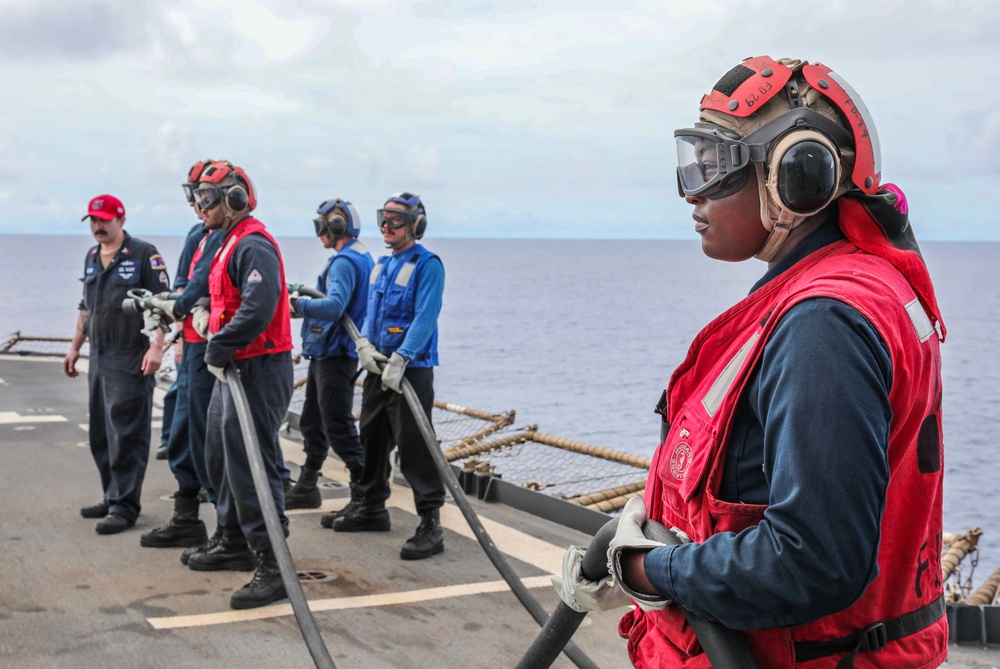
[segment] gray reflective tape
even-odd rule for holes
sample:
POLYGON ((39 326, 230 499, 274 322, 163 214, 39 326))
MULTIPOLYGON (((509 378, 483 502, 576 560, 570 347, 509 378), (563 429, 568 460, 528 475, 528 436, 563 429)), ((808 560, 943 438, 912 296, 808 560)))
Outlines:
POLYGON ((711 417, 716 412, 735 380, 740 369, 759 338, 759 333, 754 333, 751 337, 728 363, 702 400, 703 406, 711 417))
POLYGON ((380 274, 383 267, 383 263, 376 263, 373 268, 370 275, 369 282, 372 285, 374 285, 377 279, 380 274))
POLYGON ((369 252, 366 246, 360 241, 356 240, 354 246, 353 244, 352 249, 362 255, 369 252))
POLYGON ((928 340, 935 331, 933 324, 920 303, 918 298, 913 300, 904 306, 916 331, 919 341, 922 343, 928 340))
POLYGON ((405 287, 408 285, 417 264, 410 262, 404 264, 402 268, 399 271, 394 282, 398 286, 405 287))

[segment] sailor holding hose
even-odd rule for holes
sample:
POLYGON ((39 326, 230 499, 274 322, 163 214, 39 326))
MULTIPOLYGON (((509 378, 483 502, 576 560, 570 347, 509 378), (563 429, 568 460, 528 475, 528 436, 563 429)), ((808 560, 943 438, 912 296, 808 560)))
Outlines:
POLYGON ((636 667, 706 667, 710 665, 684 616, 713 621, 743 632, 762 668, 937 667, 948 657, 940 565, 942 516, 941 360, 939 346, 945 335, 931 280, 916 243, 901 190, 882 183, 878 138, 866 107, 841 77, 822 64, 757 56, 734 67, 701 99, 699 124, 674 132, 679 152, 678 188, 690 205, 705 255, 734 263, 756 257, 769 265, 747 297, 718 317, 697 336, 661 400, 662 429, 644 497, 627 503, 608 553, 615 589, 580 579, 575 552, 568 553, 560 593, 564 602, 579 609, 620 606, 619 588, 637 604, 619 623, 636 667), (644 538, 640 528, 647 516, 691 538, 685 545, 667 546, 644 538))
POLYGON ((277 433, 291 399, 293 382, 290 319, 283 262, 279 247, 262 223, 249 215, 256 205, 254 186, 242 168, 217 160, 204 169, 194 193, 198 207, 205 213, 205 226, 211 230, 221 230, 226 235, 212 261, 209 276, 210 310, 205 364, 217 378, 208 409, 205 454, 210 478, 218 496, 217 507, 218 532, 201 551, 188 555, 188 567, 197 571, 257 569, 251 582, 232 594, 230 602, 234 609, 257 608, 287 596, 256 492, 233 395, 223 370, 232 360, 240 375, 254 423, 268 483, 286 536, 289 523, 283 512, 283 487, 279 467, 282 461, 277 433))
POLYGON ((331 447, 348 470, 350 477, 350 501, 346 507, 323 515, 320 522, 328 529, 337 517, 356 507, 360 500, 359 484, 363 470, 363 452, 353 412, 355 381, 358 374, 358 361, 354 343, 339 321, 346 312, 358 327, 363 327, 367 305, 368 283, 374 262, 365 245, 357 239, 360 233, 360 219, 354 204, 335 197, 320 204, 313 222, 316 234, 325 248, 335 250, 317 280, 316 289, 324 295, 314 299, 300 294, 296 285, 289 286, 292 317, 302 316, 302 353, 310 361, 299 425, 303 437, 306 460, 295 484, 286 494, 285 509, 318 508, 323 501, 316 482, 331 447))
POLYGON ((444 267, 438 256, 416 242, 424 235, 427 223, 425 207, 417 195, 405 192, 392 195, 378 212, 379 227, 391 255, 379 258, 371 274, 365 326, 356 344, 361 366, 369 372, 364 381, 360 426, 364 455, 364 470, 359 486, 361 501, 357 507, 333 521, 333 529, 340 532, 390 531, 390 518, 384 502, 390 497, 390 452, 398 445, 401 471, 413 491, 416 510, 421 519, 415 534, 401 547, 400 558, 407 560, 424 559, 444 551, 444 537, 439 515, 445 496, 444 484, 414 416, 403 397, 401 383, 404 376, 412 386, 430 422, 434 397, 432 368, 438 364, 437 325, 444 289, 444 267))

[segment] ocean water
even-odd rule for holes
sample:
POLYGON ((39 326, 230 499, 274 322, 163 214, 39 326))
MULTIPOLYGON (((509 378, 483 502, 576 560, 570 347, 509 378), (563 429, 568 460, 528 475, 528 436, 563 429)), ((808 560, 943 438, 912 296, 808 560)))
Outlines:
MULTIPOLYGON (((425 244, 442 257, 446 268, 446 288, 440 326, 440 358, 435 387, 438 399, 490 412, 517 410, 516 427, 537 423, 541 432, 648 456, 655 450, 660 426, 652 408, 694 335, 717 314, 741 298, 766 267, 758 261, 730 264, 708 260, 695 241, 491 240, 430 239, 425 244)), ((1000 458, 995 433, 1000 423, 1000 359, 996 346, 1000 329, 1000 288, 994 278, 1000 261, 1000 243, 939 242, 922 244, 948 330, 948 339, 943 347, 946 466, 945 489, 945 530, 958 533, 975 526, 982 527, 981 566, 974 580, 978 585, 1000 564, 1000 458)), ((36 336, 70 336, 74 330, 84 254, 93 241, 87 236, 0 235, 0 337, 16 330, 36 336)), ((312 283, 329 254, 315 238, 279 237, 289 281, 312 283)), ((172 272, 182 244, 182 237, 152 237, 172 272)), ((377 255, 382 243, 363 239, 377 255)))

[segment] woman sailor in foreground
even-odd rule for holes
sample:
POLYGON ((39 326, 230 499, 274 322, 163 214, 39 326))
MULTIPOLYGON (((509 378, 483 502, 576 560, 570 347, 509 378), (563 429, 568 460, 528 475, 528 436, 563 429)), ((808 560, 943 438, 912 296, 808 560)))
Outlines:
POLYGON ((685 615, 743 630, 761 667, 938 667, 948 656, 940 564, 942 508, 941 369, 939 346, 945 335, 929 275, 908 222, 905 197, 893 184, 881 187, 879 146, 874 127, 860 99, 838 75, 821 64, 757 56, 731 69, 701 101, 700 123, 675 133, 679 151, 678 188, 690 205, 705 255, 723 261, 763 260, 769 267, 747 297, 705 326, 672 376, 660 405, 664 423, 644 496, 626 504, 608 554, 615 587, 579 581, 576 548, 567 554, 563 601, 579 609, 620 606, 622 589, 636 605, 619 623, 636 667, 709 667, 709 663, 685 619, 685 615), (647 516, 681 532, 689 543, 669 547, 644 539, 639 529, 647 516))

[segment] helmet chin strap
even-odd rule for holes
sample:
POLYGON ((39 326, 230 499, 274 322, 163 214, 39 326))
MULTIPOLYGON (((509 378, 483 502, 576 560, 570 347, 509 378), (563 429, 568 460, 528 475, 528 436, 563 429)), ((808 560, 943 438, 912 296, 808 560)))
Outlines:
POLYGON ((763 164, 755 164, 762 226, 770 233, 762 246, 754 257, 765 262, 770 263, 780 250, 786 241, 791 230, 808 217, 780 207, 772 196, 765 179, 764 168, 763 164))

